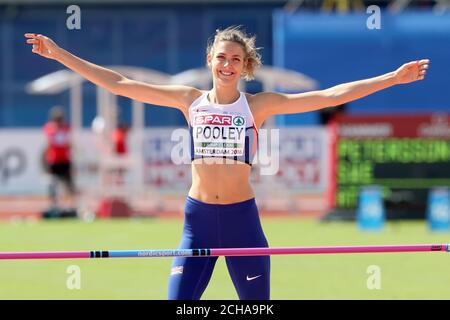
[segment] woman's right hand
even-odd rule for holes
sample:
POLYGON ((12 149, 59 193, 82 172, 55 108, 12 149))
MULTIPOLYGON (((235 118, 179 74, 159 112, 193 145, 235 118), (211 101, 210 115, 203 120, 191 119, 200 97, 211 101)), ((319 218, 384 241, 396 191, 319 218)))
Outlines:
POLYGON ((32 45, 32 52, 40 55, 47 58, 56 60, 58 51, 60 48, 49 38, 40 34, 27 33, 24 35, 27 39, 27 43, 32 45))

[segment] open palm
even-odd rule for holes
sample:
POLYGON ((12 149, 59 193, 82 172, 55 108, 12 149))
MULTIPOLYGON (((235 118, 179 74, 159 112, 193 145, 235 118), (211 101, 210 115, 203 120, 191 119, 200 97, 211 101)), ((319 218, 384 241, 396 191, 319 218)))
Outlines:
POLYGON ((424 79, 431 60, 427 59, 419 60, 407 63, 403 65, 395 71, 395 77, 398 84, 405 84, 424 79))

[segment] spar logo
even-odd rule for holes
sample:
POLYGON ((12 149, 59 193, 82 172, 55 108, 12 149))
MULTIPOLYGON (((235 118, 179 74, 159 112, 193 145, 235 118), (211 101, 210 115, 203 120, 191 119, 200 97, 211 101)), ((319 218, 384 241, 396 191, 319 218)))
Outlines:
POLYGON ((227 115, 223 115, 214 114, 210 115, 197 115, 195 118, 195 125, 214 125, 231 126, 232 124, 232 116, 227 115))
POLYGON ((245 121, 243 117, 239 116, 236 116, 235 118, 234 116, 233 123, 235 126, 240 126, 244 125, 245 121))

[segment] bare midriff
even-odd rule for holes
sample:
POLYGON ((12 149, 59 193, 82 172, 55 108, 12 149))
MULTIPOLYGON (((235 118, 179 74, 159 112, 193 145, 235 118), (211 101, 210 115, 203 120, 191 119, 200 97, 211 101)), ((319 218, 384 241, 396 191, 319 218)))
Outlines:
MULTIPOLYGON (((254 193, 249 181, 251 170, 251 166, 245 163, 234 161, 230 163, 225 162, 225 159, 219 158, 205 158, 203 159, 195 159, 192 163, 192 185, 189 191, 189 196, 204 203, 215 204, 228 204, 240 202, 254 198, 254 193), (220 161, 223 163, 218 163, 213 161, 220 161)), ((226 160, 229 162, 232 160, 226 160)))

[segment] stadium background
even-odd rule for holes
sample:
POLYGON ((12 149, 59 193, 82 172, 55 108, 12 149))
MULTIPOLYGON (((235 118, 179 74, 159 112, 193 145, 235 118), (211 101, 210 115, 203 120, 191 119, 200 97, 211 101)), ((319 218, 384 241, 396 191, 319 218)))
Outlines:
MULTIPOLYGON (((97 64, 111 66, 135 66, 174 75, 186 70, 204 67, 206 42, 216 29, 242 24, 248 32, 256 35, 265 65, 299 72, 311 79, 318 90, 341 83, 365 78, 391 71, 408 61, 424 58, 431 59, 431 71, 425 81, 391 88, 348 104, 345 109, 348 115, 364 116, 375 113, 381 117, 439 114, 443 127, 448 128, 450 56, 450 12, 446 1, 412 1, 404 8, 393 10, 401 1, 348 1, 133 1, 124 5, 116 1, 78 1, 82 13, 81 30, 68 30, 66 26, 68 1, 0 1, 0 212, 5 221, 1 226, 2 251, 91 249, 101 247, 124 249, 132 247, 173 247, 177 245, 182 205, 189 181, 187 167, 161 178, 153 173, 175 169, 156 155, 146 154, 145 147, 164 144, 173 128, 186 127, 182 114, 172 109, 147 106, 143 109, 142 128, 146 139, 143 144, 132 131, 131 156, 147 161, 140 164, 146 178, 138 183, 132 178, 120 194, 136 207, 134 216, 158 216, 150 220, 128 220, 84 222, 35 221, 46 207, 46 175, 40 171, 39 156, 44 143, 41 127, 46 122, 50 108, 56 105, 63 106, 67 115, 72 115, 70 91, 64 90, 55 94, 30 94, 29 85, 36 79, 64 68, 57 63, 32 55, 22 36, 27 32, 46 34, 68 51, 97 64), (382 9, 381 30, 366 28, 366 8, 374 3, 382 9), (20 149, 26 160, 20 174, 7 169, 16 166, 5 156, 10 148, 20 149), (140 199, 132 199, 135 188, 148 188, 152 193, 142 193, 140 199), (143 204, 142 198, 152 202, 143 204), (177 219, 163 219, 166 215, 177 219)), ((429 233, 425 220, 392 222, 379 234, 359 233, 354 222, 338 224, 319 224, 317 220, 333 209, 330 183, 336 183, 330 160, 332 155, 330 132, 323 124, 320 111, 305 114, 274 117, 268 127, 280 128, 280 141, 287 142, 280 167, 285 174, 267 178, 279 188, 267 187, 267 180, 253 177, 266 228, 272 246, 390 243, 448 242, 448 234, 429 233)), ((334 257, 274 257, 274 297, 286 299, 315 298, 450 298, 450 291, 433 274, 444 273, 446 262, 440 257, 429 258, 380 255, 374 258, 354 257, 344 260, 334 257), (365 285, 366 269, 369 264, 378 264, 387 271, 387 286, 380 293, 368 290, 365 285), (282 274, 297 272, 300 265, 308 271, 292 283, 282 274), (315 272, 329 275, 317 282, 310 282, 315 272), (413 274, 433 269, 419 280, 413 274), (412 266, 408 272, 403 273, 406 266, 412 266), (338 280, 343 269, 345 276, 338 280)), ((66 262, 47 263, 35 262, 33 272, 19 262, 7 262, 10 271, 0 274, 5 284, 0 292, 1 298, 147 298, 164 299, 167 262, 122 262, 79 263, 91 278, 100 277, 93 287, 78 292, 67 290, 64 285, 66 275, 58 270, 67 266, 66 262), (151 290, 139 282, 151 269, 156 270, 151 290), (114 285, 106 283, 109 276, 120 280, 114 285), (35 281, 38 289, 31 289, 29 281, 35 281)), ((93 85, 83 82, 81 129, 78 133, 79 144, 90 139, 92 123, 98 112, 98 92, 93 85)), ((205 298, 236 298, 224 268, 220 264, 212 285, 205 298)), ((125 122, 133 123, 133 106, 130 100, 119 97, 111 102, 120 108, 120 114, 125 122)), ((91 154, 96 159, 79 157, 80 170, 94 160, 98 170, 103 154, 97 150, 91 154)), ((255 93, 264 89, 264 82, 254 81, 246 85, 246 92, 255 93)), ((100 181, 85 179, 78 183, 97 189, 100 181)), ((95 196, 96 205, 109 192, 115 193, 103 185, 105 191, 95 196)), ((449 140, 449 130, 445 131, 438 139, 449 140)), ((449 186, 447 175, 437 186, 449 186)), ((440 167, 450 164, 449 158, 440 163, 440 167)), ((276 85, 272 89, 290 91, 276 85)), ((80 151, 84 156, 94 149, 80 151)), ((432 185, 422 189, 428 193, 432 185)))
MULTIPOLYGON (((419 56, 426 56, 439 66, 427 82, 419 83, 426 95, 415 89, 419 84, 395 88, 360 100, 349 105, 350 112, 402 112, 423 111, 425 103, 428 110, 446 110, 449 99, 446 83, 448 68, 446 61, 450 53, 448 14, 433 14, 430 0, 429 6, 411 6, 400 14, 385 12, 382 17, 382 30, 371 30, 365 27, 368 13, 352 10, 344 15, 321 13, 316 9, 301 8, 294 13, 287 13, 282 10, 287 1, 216 2, 181 1, 171 5, 156 1, 144 1, 121 5, 117 2, 99 5, 92 1, 82 2, 82 30, 70 30, 65 27, 68 16, 65 12, 67 5, 57 1, 40 1, 46 5, 31 5, 26 2, 10 1, 16 4, 2 5, 0 9, 2 31, 0 60, 2 68, 1 81, 2 86, 0 123, 1 127, 40 127, 46 119, 50 106, 57 104, 68 106, 68 93, 52 96, 30 96, 23 91, 27 83, 45 74, 62 69, 60 65, 29 54, 28 48, 18 40, 27 30, 34 30, 38 33, 46 34, 69 51, 103 65, 134 65, 173 74, 204 65, 205 47, 208 39, 216 29, 234 25, 243 25, 249 33, 256 34, 264 63, 300 71, 319 81, 321 88, 389 71, 404 61, 414 60, 419 56)), ((185 120, 178 111, 162 108, 146 108, 146 125, 151 126, 185 125, 185 120)), ((317 113, 299 116, 289 116, 289 120, 278 119, 279 123, 298 124, 319 124, 317 113)), ((87 85, 83 103, 87 106, 95 105, 95 92, 93 86, 87 85)), ((83 125, 89 126, 95 114, 95 109, 87 107, 83 125)), ((246 88, 252 93, 261 90, 256 82, 246 88)), ((130 108, 123 108, 124 116, 130 108)), ((127 101, 119 101, 124 107, 127 101)))

